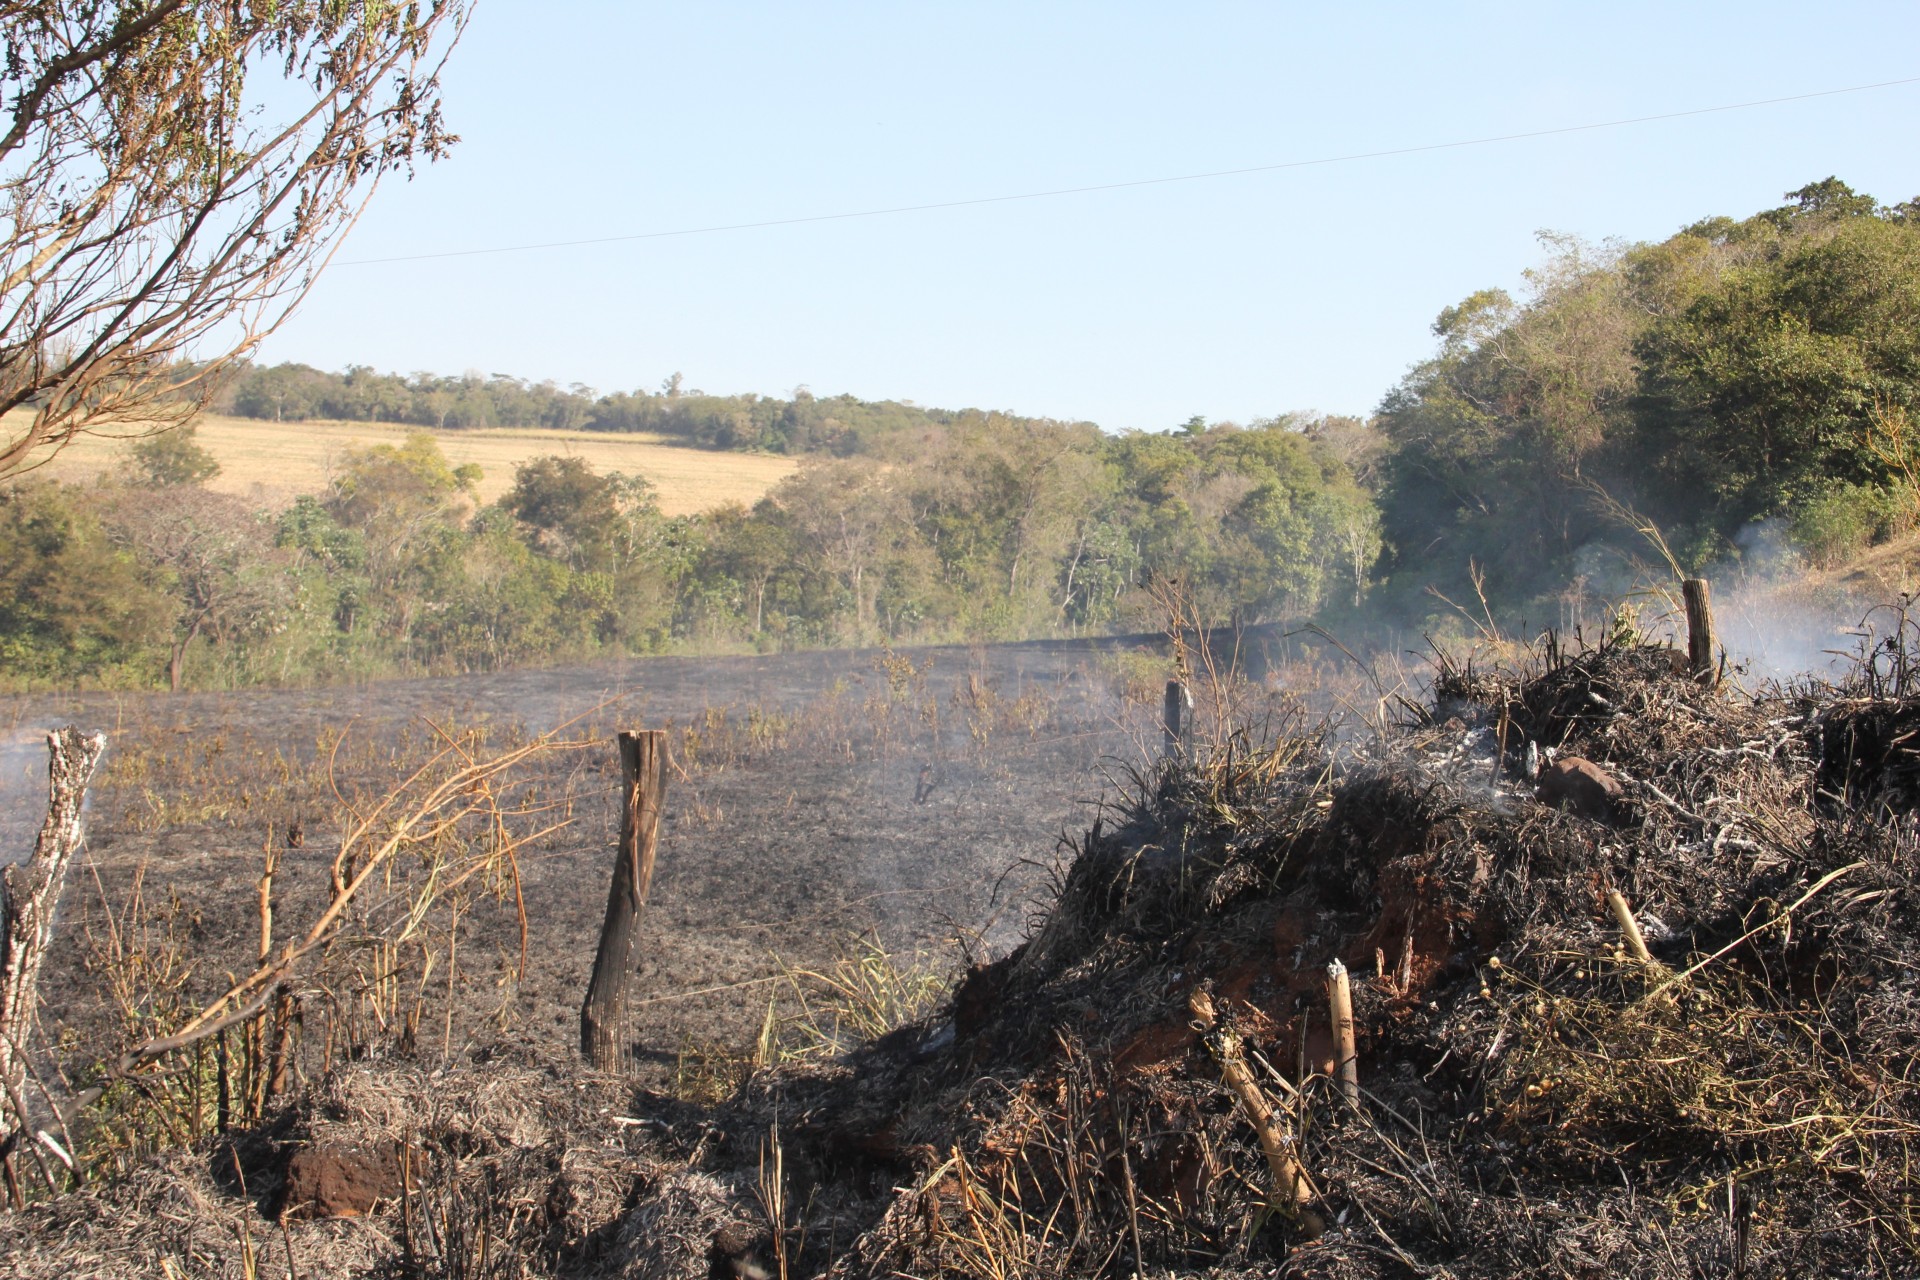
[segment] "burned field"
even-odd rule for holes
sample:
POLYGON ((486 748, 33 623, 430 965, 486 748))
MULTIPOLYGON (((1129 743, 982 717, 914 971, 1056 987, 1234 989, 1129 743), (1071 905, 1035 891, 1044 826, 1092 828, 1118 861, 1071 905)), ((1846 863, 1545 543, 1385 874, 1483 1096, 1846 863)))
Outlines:
MULTIPOLYGON (((1204 720, 1184 757, 1136 773, 1077 823, 1053 884, 1032 871, 1039 909, 998 927, 986 868, 990 810, 1032 796, 1037 770, 1135 749, 1143 721, 1110 711, 1041 721, 948 771, 952 811, 919 827, 919 770, 903 719, 868 716, 840 811, 903 850, 894 864, 835 854, 830 833, 787 861, 803 884, 779 892, 716 857, 691 870, 690 846, 750 811, 762 845, 802 788, 772 797, 752 751, 668 785, 679 809, 664 838, 642 997, 727 985, 731 990, 639 1008, 632 1075, 586 1073, 566 1046, 603 888, 605 840, 563 836, 597 852, 524 874, 521 897, 543 930, 569 878, 591 882, 580 923, 542 936, 519 987, 497 899, 493 936, 456 934, 475 961, 450 1001, 422 977, 410 1030, 335 1019, 336 1052, 252 1115, 7 1218, 5 1244, 22 1273, 245 1274, 756 1276, 1407 1275, 1494 1276, 1901 1275, 1920 1269, 1920 1217, 1910 1169, 1920 1126, 1920 913, 1912 747, 1920 706, 1897 648, 1841 685, 1748 695, 1702 687, 1665 647, 1538 653, 1522 672, 1446 667, 1395 725, 1329 727, 1269 698, 1254 720, 1204 720), (873 1004, 705 957, 747 954, 731 927, 753 923, 800 947, 812 976, 858 984, 817 939, 868 928, 896 953, 959 931, 978 961, 884 1036, 783 1039, 807 1020, 773 996, 788 989, 814 1017, 873 1004), (368 1184, 360 1216, 310 1220, 325 1180, 368 1184), (764 1053, 745 1064, 699 1044, 739 1048, 760 1036, 764 1053), (1343 986, 1353 1010, 1349 1029, 1328 997, 1343 986)), ((881 658, 868 688, 924 709, 899 658, 881 658)), ((722 717, 680 748, 694 758, 731 733, 722 717)), ((248 895, 250 834, 221 893, 248 895)), ((586 790, 579 762, 555 773, 556 796, 586 790)), ((985 699, 963 673, 942 708, 985 699)), ((79 948, 65 960, 69 992, 89 976, 79 948)), ((1016 831, 1005 840, 1031 858, 1052 844, 1016 831)), ((243 908, 226 942, 239 955, 253 927, 243 908)), ((301 1027, 309 1057, 320 1038, 316 1008, 301 1027)))
MULTIPOLYGON (((783 967, 821 968, 874 947, 934 964, 960 941, 978 951, 1018 936, 1061 833, 1081 827, 1117 762, 1142 759, 1138 729, 1110 657, 1128 646, 1057 644, 726 659, 660 659, 582 669, 382 684, 365 690, 51 700, 12 708, 17 725, 71 721, 105 728, 111 744, 88 826, 94 872, 76 875, 44 988, 57 1038, 94 1047, 119 1032, 97 987, 105 938, 131 910, 155 947, 174 945, 201 976, 191 993, 251 962, 263 848, 277 848, 276 913, 294 923, 320 907, 345 814, 368 807, 451 737, 469 736, 479 749, 508 750, 546 732, 581 746, 536 753, 517 771, 530 829, 556 828, 516 851, 511 895, 476 894, 459 923, 453 1042, 435 1037, 435 1057, 485 1043, 570 1044, 605 904, 619 804, 614 728, 667 726, 672 746, 662 851, 648 913, 632 1037, 640 1078, 663 1084, 688 1056, 753 1042, 783 967)), ((444 969, 415 1014, 446 1031, 444 969)), ((335 1037, 355 1046, 381 1032, 344 1007, 335 1037)))

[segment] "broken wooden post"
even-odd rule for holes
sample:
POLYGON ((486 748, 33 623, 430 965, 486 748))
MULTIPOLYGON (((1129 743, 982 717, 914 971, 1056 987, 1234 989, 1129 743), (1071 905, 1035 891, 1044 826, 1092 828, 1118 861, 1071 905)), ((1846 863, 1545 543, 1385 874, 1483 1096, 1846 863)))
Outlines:
POLYGON ((1168 681, 1165 689, 1163 718, 1164 734, 1163 753, 1170 757, 1178 753, 1182 745, 1184 711, 1192 704, 1185 682, 1176 679, 1168 681))
POLYGON ((659 822, 663 806, 666 735, 662 730, 622 731, 617 738, 623 773, 623 808, 621 828, 606 913, 588 991, 581 1013, 581 1052, 594 1067, 613 1070, 625 1060, 625 1013, 639 919, 646 900, 655 862, 659 822))
POLYGON ((1336 958, 1329 963, 1327 971, 1327 986, 1335 1054, 1335 1075, 1342 1093, 1350 1103, 1357 1107, 1361 1099, 1358 1080, 1356 1034, 1349 975, 1344 964, 1336 958))
POLYGON ((1693 678, 1710 684, 1717 683, 1716 658, 1716 642, 1708 582, 1704 579, 1684 579, 1682 586, 1688 624, 1689 671, 1693 678))
POLYGON ((4 1165, 8 1188, 17 1204, 21 1200, 15 1171, 15 1151, 29 1120, 25 1114, 9 1115, 9 1101, 25 1098, 26 1063, 24 1059, 36 1010, 37 978, 52 938, 56 910, 67 870, 83 839, 84 794, 107 743, 104 734, 86 735, 72 726, 49 733, 49 809, 32 853, 24 863, 7 867, 0 878, 5 890, 0 907, 0 1165, 4 1165))

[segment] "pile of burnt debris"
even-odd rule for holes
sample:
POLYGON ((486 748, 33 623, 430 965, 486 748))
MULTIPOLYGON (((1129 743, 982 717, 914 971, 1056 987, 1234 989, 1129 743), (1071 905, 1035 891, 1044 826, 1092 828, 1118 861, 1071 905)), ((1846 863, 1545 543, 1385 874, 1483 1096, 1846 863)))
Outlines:
POLYGON ((1426 704, 1395 731, 1335 749, 1322 732, 1227 740, 1156 777, 1126 808, 1085 835, 1025 946, 966 975, 943 1019, 873 1046, 832 1070, 760 1076, 731 1110, 735 1168, 756 1162, 777 1117, 786 1177, 806 1191, 785 1238, 745 1230, 748 1203, 716 1240, 738 1275, 771 1263, 835 1275, 1086 1275, 1513 1276, 1888 1275, 1920 1271, 1920 1194, 1912 1177, 1920 1126, 1920 846, 1915 820, 1920 704, 1870 656, 1851 682, 1746 695, 1695 680, 1672 649, 1626 644, 1573 655, 1548 651, 1529 675, 1444 667, 1426 704))
MULTIPOLYGON (((966 974, 942 1014, 831 1061, 761 1071, 713 1108, 522 1067, 494 1109, 459 1101, 486 1089, 487 1070, 386 1084, 361 1125, 344 1085, 276 1139, 284 1151, 330 1126, 335 1144, 402 1145, 406 1196, 373 1204, 386 1244, 338 1262, 412 1274, 705 1276, 1871 1276, 1920 1273, 1920 1057, 1920 700, 1871 653, 1849 681, 1746 693, 1697 681, 1669 648, 1635 644, 1541 654, 1527 673, 1443 666, 1428 698, 1393 727, 1336 740, 1327 725, 1233 734, 1166 764, 1078 839, 1023 946, 966 974), (417 1113, 392 1103, 406 1085, 434 1098, 417 1113)), ((97 1253, 109 1206, 136 1195, 152 1214, 203 1212, 156 1182, 16 1215, 5 1244, 37 1256, 50 1235, 97 1253)), ((322 1222, 274 1231, 298 1273, 322 1222)), ((265 1165, 247 1195, 272 1200, 265 1165)))

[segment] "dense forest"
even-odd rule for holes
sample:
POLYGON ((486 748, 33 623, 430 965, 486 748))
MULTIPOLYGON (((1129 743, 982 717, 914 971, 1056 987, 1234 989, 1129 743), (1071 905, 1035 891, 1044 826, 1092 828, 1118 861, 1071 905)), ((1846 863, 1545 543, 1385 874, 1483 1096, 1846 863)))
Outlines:
POLYGON ((1748 219, 1708 218, 1657 244, 1589 244, 1551 236, 1521 298, 1488 289, 1444 310, 1433 326, 1438 348, 1388 393, 1371 419, 1283 415, 1243 427, 1194 419, 1169 432, 1104 434, 1092 425, 834 398, 711 397, 679 388, 608 396, 503 378, 324 374, 292 364, 248 370, 230 389, 232 410, 262 416, 367 418, 432 426, 528 425, 669 432, 700 445, 803 453, 802 470, 753 507, 665 518, 642 478, 596 473, 577 457, 533 458, 498 503, 478 504, 471 469, 451 467, 428 434, 350 456, 325 490, 271 513, 204 487, 217 466, 184 431, 142 441, 108 481, 83 487, 28 480, 0 492, 0 671, 10 682, 214 686, 507 665, 608 653, 1023 637, 1157 626, 1156 584, 1179 583, 1203 618, 1219 625, 1314 618, 1345 628, 1450 626, 1440 599, 1483 590, 1493 606, 1547 619, 1570 590, 1606 597, 1655 572, 1718 566, 1785 544, 1806 560, 1832 560, 1912 526, 1920 493, 1920 207, 1883 205, 1829 178, 1748 219))

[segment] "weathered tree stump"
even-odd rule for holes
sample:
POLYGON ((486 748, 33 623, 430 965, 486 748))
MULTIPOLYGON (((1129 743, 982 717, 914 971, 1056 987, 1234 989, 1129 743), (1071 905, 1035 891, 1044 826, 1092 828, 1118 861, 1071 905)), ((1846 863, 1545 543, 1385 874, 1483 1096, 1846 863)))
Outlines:
POLYGON ((1709 684, 1717 683, 1716 641, 1708 581, 1704 579, 1686 579, 1682 584, 1689 629, 1688 644, 1689 671, 1695 680, 1709 684))
POLYGON ((1164 754, 1170 757, 1178 753, 1183 745, 1185 711, 1191 704, 1186 684, 1179 680, 1169 680, 1166 685, 1164 698, 1163 719, 1164 738, 1163 747, 1164 754))
POLYGON ((623 773, 623 816, 606 913, 588 991, 581 1012, 581 1052, 588 1062, 601 1069, 617 1069, 627 1059, 625 1016, 640 914, 645 906, 655 863, 659 823, 664 801, 665 731, 622 731, 617 738, 623 773))

